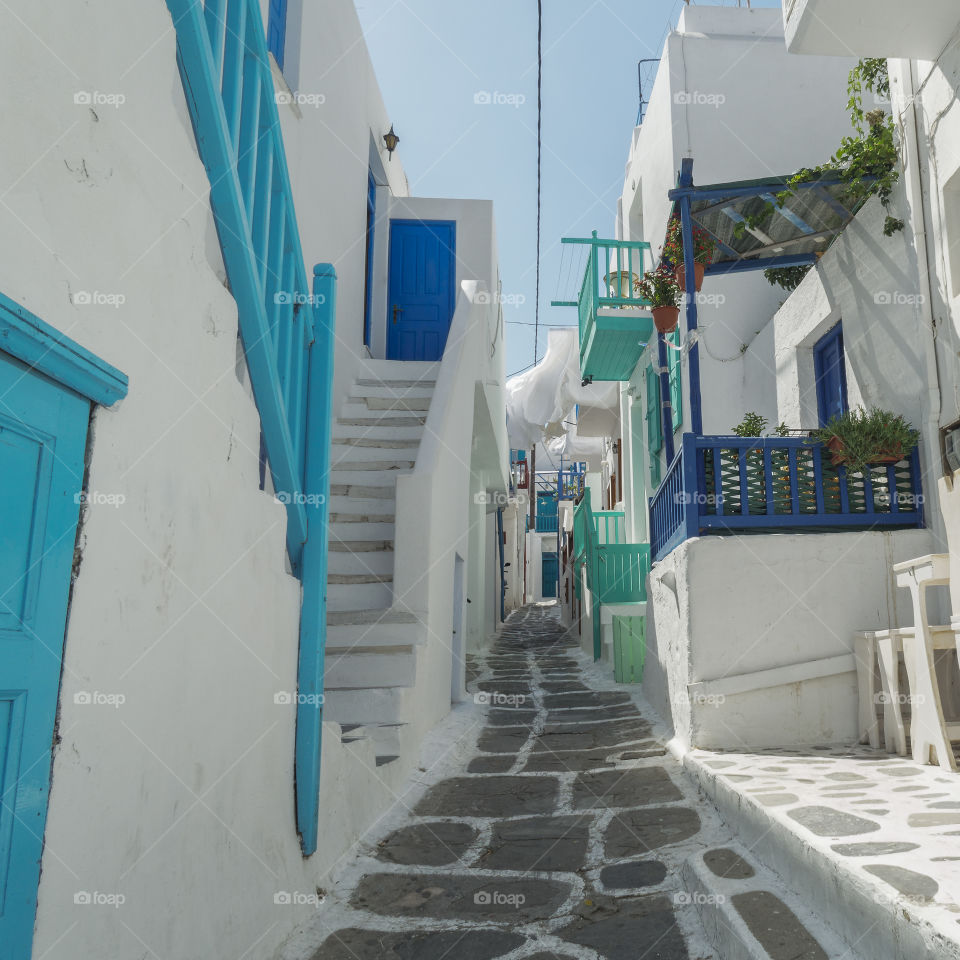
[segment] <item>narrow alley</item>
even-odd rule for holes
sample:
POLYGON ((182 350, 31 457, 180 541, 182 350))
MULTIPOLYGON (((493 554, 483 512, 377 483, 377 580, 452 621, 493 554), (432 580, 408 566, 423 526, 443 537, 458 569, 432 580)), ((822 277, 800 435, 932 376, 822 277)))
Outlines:
POLYGON ((732 935, 743 922, 774 959, 813 960, 827 956, 797 918, 731 843, 712 805, 699 796, 629 694, 594 676, 549 604, 524 607, 508 619, 489 654, 474 659, 469 686, 479 707, 465 736, 477 739, 463 767, 435 783, 430 776, 398 804, 399 818, 366 839, 321 908, 312 935, 325 938, 317 951, 297 954, 315 960, 380 960, 386 958, 481 960, 571 960, 575 958, 699 960, 716 956, 705 937, 697 910, 705 905, 726 907, 728 896, 738 916, 720 920, 732 935), (701 860, 712 879, 704 882, 693 861, 701 860))

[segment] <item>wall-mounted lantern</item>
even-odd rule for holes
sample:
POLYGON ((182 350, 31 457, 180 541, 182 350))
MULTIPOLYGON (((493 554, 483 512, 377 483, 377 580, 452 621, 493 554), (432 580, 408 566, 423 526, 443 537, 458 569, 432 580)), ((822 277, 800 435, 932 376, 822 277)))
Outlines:
POLYGON ((388 153, 388 160, 392 160, 392 154, 400 140, 400 138, 395 134, 392 123, 390 130, 383 137, 388 153))

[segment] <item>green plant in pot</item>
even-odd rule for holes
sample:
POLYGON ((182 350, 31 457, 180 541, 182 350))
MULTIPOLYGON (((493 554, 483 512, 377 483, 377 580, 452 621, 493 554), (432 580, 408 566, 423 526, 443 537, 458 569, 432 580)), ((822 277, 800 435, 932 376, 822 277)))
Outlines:
POLYGON ((861 407, 834 417, 823 427, 813 432, 810 437, 823 443, 829 451, 834 466, 844 465, 849 472, 861 472, 870 464, 898 462, 908 456, 918 443, 919 433, 900 415, 875 407, 867 411, 861 407))
MULTIPOLYGON (((669 222, 666 239, 663 250, 663 257, 675 265, 675 275, 680 291, 685 291, 686 269, 682 230, 682 220, 678 217, 674 217, 669 222)), ((701 227, 693 226, 692 232, 693 236, 695 285, 696 293, 701 290, 706 266, 713 261, 716 249, 716 241, 710 233, 701 227)))
POLYGON ((655 327, 659 333, 667 334, 675 330, 678 324, 680 291, 672 269, 662 264, 656 271, 647 271, 641 279, 635 281, 635 287, 640 296, 650 304, 655 327))

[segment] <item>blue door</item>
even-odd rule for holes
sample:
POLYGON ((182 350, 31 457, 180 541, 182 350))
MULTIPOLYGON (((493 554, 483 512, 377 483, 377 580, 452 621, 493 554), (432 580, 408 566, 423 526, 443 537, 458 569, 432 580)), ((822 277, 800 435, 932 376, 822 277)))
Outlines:
POLYGON ((84 469, 84 456, 90 401, 34 372, 5 353, 0 353, 0 636, 0 955, 5 960, 30 960, 50 777, 52 741, 57 707, 66 615, 84 469))
POLYGON ((556 552, 542 553, 542 597, 557 597, 558 568, 558 557, 556 552))
POLYGON ((269 0, 269 9, 267 33, 267 39, 268 51, 273 54, 277 63, 282 71, 284 67, 287 18, 287 0, 269 0))
POLYGON ((434 361, 442 357, 454 311, 455 299, 455 221, 440 221, 392 220, 390 225, 387 360, 434 361))
POLYGON ((819 425, 824 426, 834 417, 846 412, 848 408, 844 350, 843 346, 842 325, 839 323, 818 341, 814 348, 814 359, 819 425))

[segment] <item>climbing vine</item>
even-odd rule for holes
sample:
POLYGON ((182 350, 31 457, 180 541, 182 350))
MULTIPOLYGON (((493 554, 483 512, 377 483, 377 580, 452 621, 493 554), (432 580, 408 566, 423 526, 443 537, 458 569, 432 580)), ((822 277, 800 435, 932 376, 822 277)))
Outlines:
MULTIPOLYGON (((786 189, 777 194, 776 207, 782 207, 788 198, 795 195, 798 184, 830 177, 840 179, 845 185, 844 202, 854 206, 875 194, 887 211, 883 227, 884 236, 890 236, 904 228, 904 221, 890 214, 890 202, 893 189, 899 179, 899 157, 893 119, 884 109, 864 110, 864 91, 870 91, 879 99, 888 100, 890 91, 887 61, 881 58, 866 58, 859 61, 848 77, 848 108, 855 133, 844 137, 835 153, 827 163, 811 168, 803 168, 788 180, 786 189)), ((774 204, 769 203, 738 224, 736 234, 742 237, 747 229, 759 227, 774 209, 774 204)))

